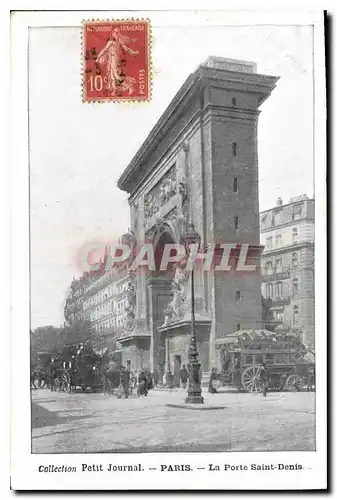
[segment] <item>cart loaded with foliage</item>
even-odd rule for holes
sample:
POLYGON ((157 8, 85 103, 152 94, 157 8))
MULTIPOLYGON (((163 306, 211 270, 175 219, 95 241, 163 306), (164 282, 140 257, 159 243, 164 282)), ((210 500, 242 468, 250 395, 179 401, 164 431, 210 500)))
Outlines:
POLYGON ((221 374, 219 378, 223 385, 231 385, 240 391, 257 392, 261 390, 262 383, 260 377, 262 362, 267 365, 269 378, 268 385, 269 390, 279 391, 284 390, 290 391, 311 390, 315 390, 315 365, 314 352, 307 349, 294 333, 272 332, 265 330, 240 330, 218 341, 218 346, 220 350, 221 374))

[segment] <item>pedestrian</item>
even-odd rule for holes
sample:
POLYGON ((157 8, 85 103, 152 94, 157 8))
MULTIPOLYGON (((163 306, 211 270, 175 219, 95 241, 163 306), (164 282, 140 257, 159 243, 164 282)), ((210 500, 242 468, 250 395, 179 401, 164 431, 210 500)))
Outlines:
POLYGON ((215 379, 216 381, 218 377, 217 370, 216 368, 212 368, 209 381, 208 392, 212 394, 213 394, 217 393, 217 389, 213 386, 215 379))
POLYGON ((175 367, 174 369, 173 380, 173 386, 178 388, 179 386, 180 388, 180 372, 179 367, 175 367))
POLYGON ((132 370, 130 373, 130 378, 132 389, 135 389, 137 385, 138 375, 137 376, 137 371, 132 370))
POLYGON ((148 368, 145 368, 145 375, 147 382, 147 391, 148 391, 153 388, 153 382, 152 375, 148 368))
POLYGON ((260 380, 262 384, 262 386, 263 396, 266 397, 268 387, 268 383, 269 377, 267 365, 263 362, 261 367, 260 376, 260 380))
POLYGON ((147 387, 147 381, 146 376, 144 370, 141 370, 139 373, 138 377, 137 396, 141 396, 142 395, 147 396, 148 392, 147 387))
POLYGON ((186 368, 185 364, 183 364, 181 369, 180 372, 180 378, 183 390, 184 389, 186 389, 187 382, 188 378, 188 372, 186 368))
POLYGON ((120 379, 120 397, 124 396, 125 399, 127 399, 129 394, 129 390, 130 374, 129 370, 124 366, 121 366, 120 379))
POLYGON ((159 379, 159 374, 157 369, 155 367, 153 374, 153 381, 154 387, 157 387, 159 379))
POLYGON ((240 359, 237 357, 236 356, 232 369, 232 385, 238 389, 240 389, 240 359))
POLYGON ((310 368, 308 372, 308 377, 307 390, 308 392, 314 390, 315 382, 315 373, 314 368, 310 368))
POLYGON ((173 387, 173 375, 170 369, 169 369, 166 374, 165 380, 165 384, 168 389, 172 389, 173 387))

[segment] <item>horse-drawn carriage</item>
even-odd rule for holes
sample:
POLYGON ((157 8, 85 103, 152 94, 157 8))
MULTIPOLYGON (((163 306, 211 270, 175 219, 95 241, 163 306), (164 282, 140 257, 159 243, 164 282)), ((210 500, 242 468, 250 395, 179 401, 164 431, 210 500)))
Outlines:
POLYGON ((31 388, 36 389, 40 389, 46 386, 46 384, 48 387, 50 382, 49 377, 49 367, 52 359, 56 357, 56 353, 44 352, 37 352, 35 360, 31 367, 31 388))
MULTIPOLYGON (((114 394, 118 395, 118 388, 120 394, 123 374, 121 358, 113 353, 112 353, 107 350, 102 356, 101 364, 102 384, 102 389, 104 393, 110 395, 114 394)), ((128 395, 131 395, 136 385, 136 381, 133 372, 129 372, 129 376, 128 395)))
POLYGON ((262 363, 267 364, 269 377, 268 386, 269 390, 282 391, 280 390, 299 391, 305 386, 308 390, 315 390, 315 368, 314 353, 306 349, 296 336, 290 333, 272 332, 264 330, 242 330, 222 339, 220 346, 221 368, 220 379, 223 385, 231 385, 238 390, 249 392, 257 392, 261 390, 262 384, 260 377, 262 363))
POLYGON ((49 367, 50 371, 51 385, 52 390, 69 392, 74 391, 79 387, 83 392, 88 388, 95 390, 100 389, 102 384, 101 375, 101 357, 94 352, 90 343, 83 344, 67 345, 63 348, 63 352, 52 361, 49 367))

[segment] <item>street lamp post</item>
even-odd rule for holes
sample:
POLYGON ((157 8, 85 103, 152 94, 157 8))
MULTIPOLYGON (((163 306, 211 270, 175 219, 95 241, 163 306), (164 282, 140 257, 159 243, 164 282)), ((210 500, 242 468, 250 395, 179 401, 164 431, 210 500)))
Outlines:
POLYGON ((170 339, 169 334, 169 328, 167 331, 167 362, 166 381, 165 379, 166 386, 167 388, 172 389, 173 387, 173 378, 171 370, 170 359, 169 340, 170 339))
MULTIPOLYGON (((188 351, 188 361, 189 359, 188 368, 189 375, 188 390, 188 394, 186 398, 186 403, 201 404, 205 401, 204 400, 201 394, 202 393, 200 375, 200 364, 198 360, 198 355, 195 324, 195 307, 194 284, 194 266, 192 263, 191 276, 191 334, 190 345, 188 351)), ((195 230, 194 225, 191 221, 188 226, 188 229, 184 239, 185 246, 189 247, 190 244, 200 243, 200 235, 195 230)))

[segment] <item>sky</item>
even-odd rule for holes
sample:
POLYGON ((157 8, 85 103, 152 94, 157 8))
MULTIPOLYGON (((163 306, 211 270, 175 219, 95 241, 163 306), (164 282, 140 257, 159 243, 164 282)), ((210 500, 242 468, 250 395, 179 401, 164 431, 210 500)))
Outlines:
POLYGON ((210 55, 257 62, 257 72, 281 77, 276 88, 261 108, 258 131, 260 211, 275 206, 278 195, 287 203, 290 197, 305 194, 313 196, 313 73, 312 28, 308 26, 209 26, 197 27, 153 26, 153 94, 151 103, 83 103, 81 97, 81 27, 31 28, 29 40, 29 105, 31 236, 31 327, 35 328, 46 324, 59 325, 64 321, 63 312, 64 302, 73 276, 80 276, 82 272, 78 265, 78 254, 83 245, 92 241, 115 241, 129 228, 129 214, 127 194, 116 187, 117 180, 184 81, 210 55))

